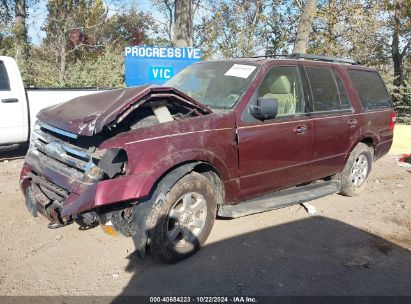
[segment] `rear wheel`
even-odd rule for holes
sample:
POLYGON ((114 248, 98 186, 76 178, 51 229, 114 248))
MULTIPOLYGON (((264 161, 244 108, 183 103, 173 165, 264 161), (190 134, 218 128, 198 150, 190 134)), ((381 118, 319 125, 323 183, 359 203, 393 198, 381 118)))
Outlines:
POLYGON ((348 196, 354 196, 358 194, 365 189, 367 183, 367 179, 371 170, 373 158, 373 151, 372 147, 370 147, 363 143, 359 143, 353 150, 350 155, 346 164, 342 172, 337 177, 341 182, 341 194, 348 196))
POLYGON ((163 200, 158 200, 151 211, 148 217, 147 222, 149 229, 149 250, 152 255, 168 263, 174 263, 190 256, 200 249, 206 240, 212 228, 216 214, 216 200, 214 191, 212 185, 208 179, 199 173, 193 172, 182 178, 172 187, 163 200))

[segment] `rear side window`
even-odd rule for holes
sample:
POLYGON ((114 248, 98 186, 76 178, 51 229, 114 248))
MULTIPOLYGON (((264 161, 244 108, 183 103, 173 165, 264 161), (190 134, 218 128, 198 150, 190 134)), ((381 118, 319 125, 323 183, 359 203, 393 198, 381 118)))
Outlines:
POLYGON ((306 67, 307 74, 311 88, 313 99, 313 107, 315 112, 321 111, 325 111, 340 110, 340 101, 339 94, 335 80, 331 69, 327 68, 311 67, 306 67))
POLYGON ((356 89, 360 98, 364 110, 371 110, 376 109, 387 108, 391 107, 391 100, 387 90, 384 83, 380 77, 377 72, 365 71, 349 70, 348 74, 356 89))
POLYGON ((7 71, 3 62, 0 61, 0 91, 9 91, 10 89, 10 85, 7 73, 7 71))

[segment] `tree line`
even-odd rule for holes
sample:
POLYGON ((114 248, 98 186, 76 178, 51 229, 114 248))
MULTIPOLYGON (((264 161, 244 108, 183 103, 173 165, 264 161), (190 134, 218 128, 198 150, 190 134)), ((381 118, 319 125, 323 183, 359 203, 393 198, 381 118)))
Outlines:
POLYGON ((118 0, 107 2, 103 0, 19 0, 0 0, 0 54, 16 57, 26 86, 54 86, 77 87, 81 86, 114 87, 124 86, 124 73, 123 52, 125 46, 134 45, 197 47, 201 49, 205 60, 221 58, 287 54, 292 52, 311 53, 353 58, 368 66, 377 68, 383 76, 397 105, 411 105, 410 89, 411 81, 411 0, 188 0, 150 0, 152 7, 151 12, 139 10, 133 3, 127 5, 118 0), (34 43, 26 30, 30 27, 28 12, 34 16, 37 11, 29 9, 44 2, 47 8, 47 15, 41 28, 45 35, 41 41, 34 43))

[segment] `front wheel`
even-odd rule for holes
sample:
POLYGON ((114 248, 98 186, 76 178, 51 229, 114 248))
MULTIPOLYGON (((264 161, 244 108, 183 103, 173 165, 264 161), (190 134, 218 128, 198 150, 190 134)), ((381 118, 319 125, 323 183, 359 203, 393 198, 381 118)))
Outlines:
POLYGON ((373 151, 372 147, 370 147, 363 143, 359 143, 352 151, 342 172, 337 176, 341 183, 341 194, 348 196, 355 196, 359 194, 365 188, 369 174, 371 170, 373 158, 373 151))
POLYGON ((157 200, 150 213, 147 219, 149 231, 149 251, 153 255, 168 263, 174 263, 190 256, 200 249, 206 240, 211 231, 216 215, 216 200, 212 184, 206 177, 196 172, 192 172, 179 180, 170 190, 163 199, 157 200))

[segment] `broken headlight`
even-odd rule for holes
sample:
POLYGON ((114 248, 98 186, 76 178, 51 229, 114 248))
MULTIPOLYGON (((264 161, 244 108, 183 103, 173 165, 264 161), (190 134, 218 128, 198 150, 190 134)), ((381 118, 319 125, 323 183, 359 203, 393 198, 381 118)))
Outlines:
POLYGON ((110 178, 116 177, 115 176, 126 172, 127 164, 128 159, 127 154, 124 149, 118 148, 112 148, 110 149, 98 149, 92 154, 93 160, 99 169, 100 169, 110 178))
POLYGON ((85 175, 84 180, 86 183, 93 183, 98 181, 102 179, 104 174, 103 170, 96 166, 94 163, 90 162, 85 171, 85 175))

